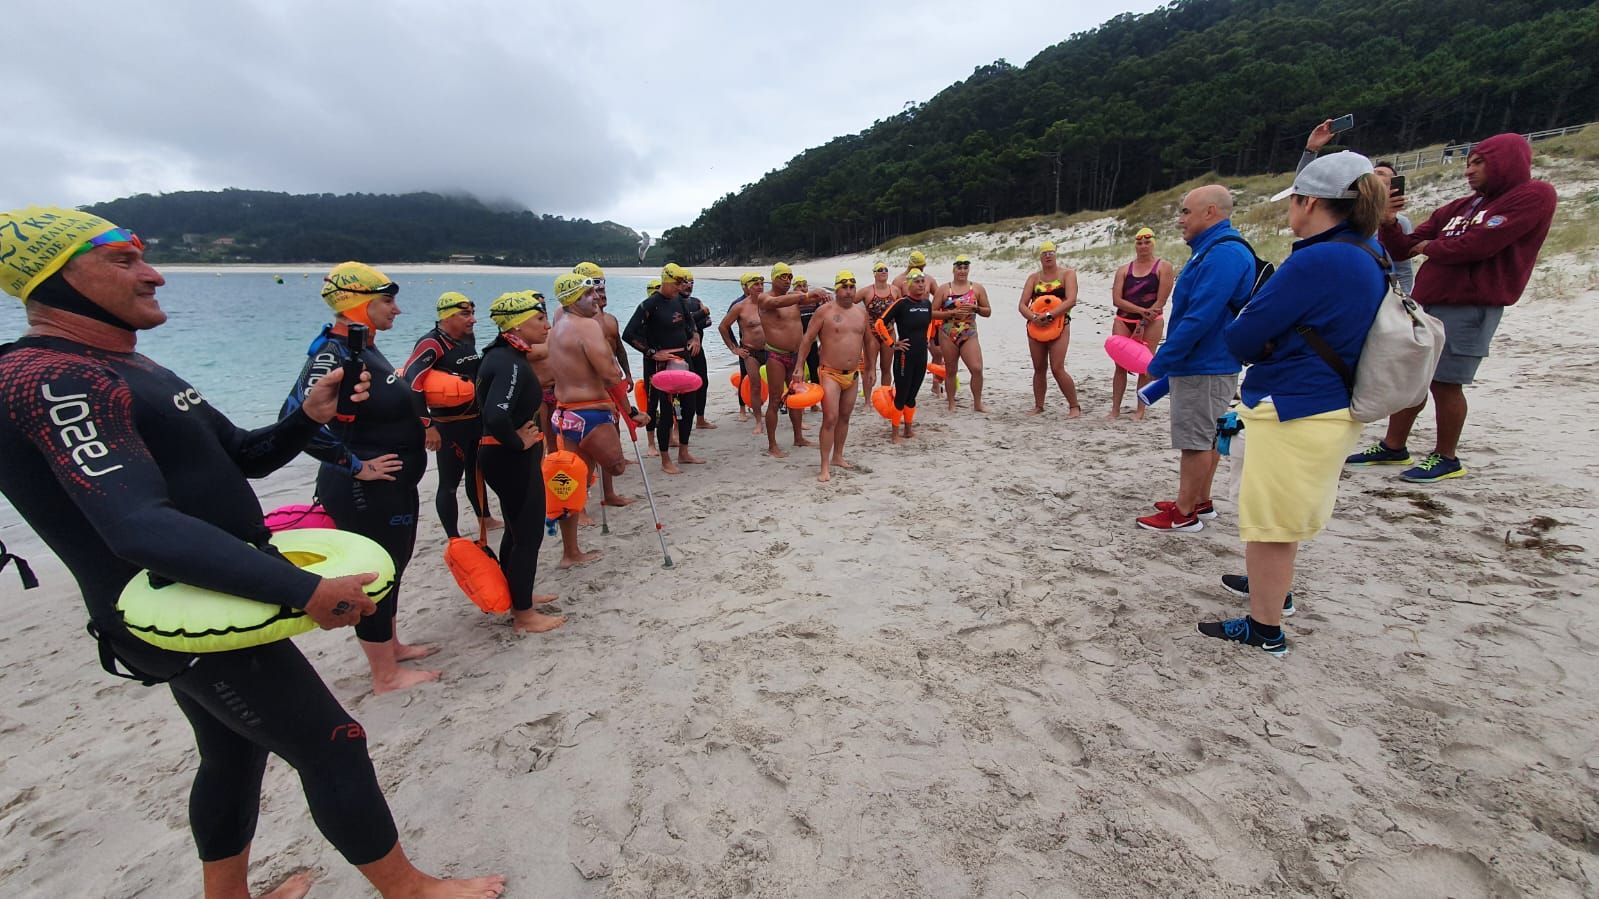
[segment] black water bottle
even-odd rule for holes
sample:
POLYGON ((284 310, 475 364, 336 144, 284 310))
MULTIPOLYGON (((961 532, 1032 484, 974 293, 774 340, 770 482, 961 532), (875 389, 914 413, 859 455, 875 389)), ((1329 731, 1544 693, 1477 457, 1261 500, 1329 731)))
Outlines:
POLYGON ((347 358, 341 365, 343 376, 340 386, 335 417, 339 422, 347 424, 353 422, 356 416, 353 396, 364 369, 361 356, 366 346, 368 329, 365 325, 351 324, 348 329, 347 342, 347 358))

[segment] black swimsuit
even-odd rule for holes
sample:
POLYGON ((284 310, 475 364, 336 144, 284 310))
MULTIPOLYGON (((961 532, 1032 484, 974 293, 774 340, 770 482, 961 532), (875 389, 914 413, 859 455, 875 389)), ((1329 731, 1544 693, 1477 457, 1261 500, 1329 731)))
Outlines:
POLYGON ((932 319, 932 300, 930 296, 917 299, 907 296, 897 301, 882 317, 883 322, 894 326, 899 337, 908 342, 908 349, 895 351, 893 370, 895 386, 895 407, 899 409, 916 407, 916 398, 925 377, 928 353, 927 333, 932 319))

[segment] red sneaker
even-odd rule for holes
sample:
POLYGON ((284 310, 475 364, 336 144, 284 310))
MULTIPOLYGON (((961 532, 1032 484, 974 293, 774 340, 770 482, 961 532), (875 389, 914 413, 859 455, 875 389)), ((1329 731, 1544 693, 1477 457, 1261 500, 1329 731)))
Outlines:
MULTIPOLYGON (((1195 516, 1204 521, 1214 520, 1218 515, 1212 501, 1207 501, 1197 506, 1194 511, 1195 516)), ((1153 505, 1157 510, 1174 512, 1178 509, 1175 501, 1158 501, 1153 505)))
POLYGON ((1203 529, 1203 523, 1195 514, 1184 517, 1174 509, 1167 509, 1150 516, 1138 518, 1136 523, 1141 528, 1150 530, 1163 531, 1196 532, 1203 529))

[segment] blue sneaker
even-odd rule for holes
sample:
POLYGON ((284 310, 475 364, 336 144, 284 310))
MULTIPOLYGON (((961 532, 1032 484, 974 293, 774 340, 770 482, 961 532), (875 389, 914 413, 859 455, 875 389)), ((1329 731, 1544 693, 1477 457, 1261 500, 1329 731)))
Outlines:
POLYGON ((1406 470, 1400 475, 1403 480, 1416 483, 1431 483, 1464 476, 1468 471, 1457 458, 1446 458, 1435 452, 1430 454, 1420 463, 1414 467, 1406 470))
MULTIPOLYGON (((1249 590, 1249 580, 1247 576, 1237 575, 1223 575, 1221 581, 1224 588, 1234 595, 1248 599, 1250 595, 1249 590)), ((1288 591, 1285 599, 1282 612, 1283 617, 1289 617, 1297 612, 1292 591, 1288 591)))
POLYGON ((1345 464, 1354 467, 1364 467, 1378 465, 1411 465, 1414 460, 1407 448, 1390 449, 1380 439, 1378 442, 1361 451, 1347 457, 1345 464))
POLYGON ((1277 636, 1268 638, 1258 632, 1259 625, 1246 616, 1217 622, 1200 622, 1197 626, 1198 632, 1205 636, 1239 642, 1245 645, 1258 647, 1265 652, 1276 657, 1285 656, 1288 650, 1288 642, 1279 627, 1277 636))

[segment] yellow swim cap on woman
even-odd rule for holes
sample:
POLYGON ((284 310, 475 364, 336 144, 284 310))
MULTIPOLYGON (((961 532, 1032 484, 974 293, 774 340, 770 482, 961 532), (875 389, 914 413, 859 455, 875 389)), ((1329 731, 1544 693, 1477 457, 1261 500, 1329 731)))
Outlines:
POLYGON ((379 295, 393 295, 398 293, 399 286, 378 270, 363 263, 350 261, 335 266, 324 279, 321 294, 322 298, 335 313, 343 313, 369 302, 379 295))
POLYGON ((1147 227, 1142 227, 1134 234, 1134 240, 1146 237, 1152 238, 1155 236, 1153 230, 1147 227))
POLYGON ((911 252, 909 259, 911 267, 922 268, 926 263, 926 257, 921 251, 917 250, 911 252))
POLYGON ((448 291, 441 294, 436 303, 437 320, 441 321, 450 317, 467 311, 472 304, 471 300, 463 294, 453 291, 448 291))
POLYGON ((0 213, 0 289, 25 302, 36 287, 56 272, 92 239, 118 227, 110 222, 88 213, 57 207, 29 207, 0 213))
POLYGON ((494 300, 490 307, 490 317, 501 332, 508 331, 518 326, 539 313, 544 313, 546 309, 543 296, 534 289, 503 294, 494 300))
POLYGON ((756 272, 747 272, 740 276, 739 282, 742 287, 746 287, 753 283, 764 282, 765 277, 756 272))
POLYGON ((1057 247, 1054 241, 1045 241, 1040 247, 1039 251, 1040 255, 1047 253, 1053 253, 1057 252, 1057 247))
POLYGON ((661 286, 662 282, 660 278, 655 278, 648 281, 646 285, 646 297, 658 291, 661 286))
POLYGON ((573 273, 592 278, 603 279, 605 275, 604 271, 597 264, 585 261, 580 263, 573 268, 573 273))

